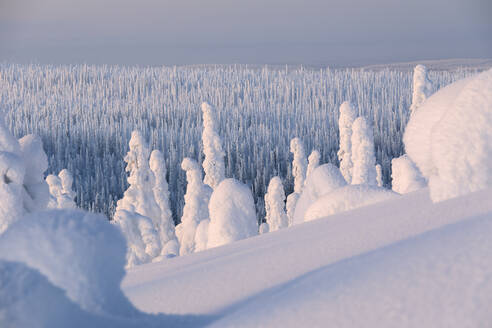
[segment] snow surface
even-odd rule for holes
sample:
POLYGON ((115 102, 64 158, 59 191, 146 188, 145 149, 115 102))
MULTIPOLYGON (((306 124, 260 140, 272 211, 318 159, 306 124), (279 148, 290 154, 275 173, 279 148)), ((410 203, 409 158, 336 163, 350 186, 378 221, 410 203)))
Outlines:
POLYGON ((306 181, 302 194, 296 204, 294 219, 294 224, 298 224, 304 222, 304 216, 309 207, 317 200, 324 195, 329 193, 338 188, 345 186, 346 182, 339 169, 331 164, 325 164, 316 168, 309 176, 306 181))
POLYGON ((123 282, 123 291, 139 309, 150 312, 163 312, 169 314, 207 315, 214 319, 216 326, 275 326, 296 327, 332 325, 330 320, 342 326, 397 327, 483 327, 492 321, 485 321, 490 301, 492 267, 489 255, 492 212, 491 189, 446 201, 432 204, 427 188, 392 200, 337 214, 328 218, 309 222, 202 252, 171 259, 165 262, 143 265, 130 269, 123 282), (455 222, 457 226, 446 226, 455 222))
POLYGON ((492 186, 492 69, 476 76, 459 81, 439 91, 422 104, 412 116, 407 126, 404 137, 405 147, 407 153, 428 180, 432 199, 438 201, 462 195, 492 186))

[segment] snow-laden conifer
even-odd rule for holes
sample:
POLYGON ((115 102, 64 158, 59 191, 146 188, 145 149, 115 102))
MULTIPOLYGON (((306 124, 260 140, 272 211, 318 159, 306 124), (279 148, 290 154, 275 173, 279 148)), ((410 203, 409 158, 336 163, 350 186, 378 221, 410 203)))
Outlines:
POLYGON ((24 164, 20 156, 20 147, 18 142, 10 133, 6 127, 3 120, 3 114, 0 109, 0 200, 0 234, 4 232, 9 225, 21 218, 24 213, 22 195, 23 183, 25 172, 24 164))
POLYGON ((73 190, 73 182, 74 180, 71 172, 67 169, 64 169, 59 172, 58 177, 60 178, 62 186, 62 192, 65 197, 64 198, 64 208, 74 208, 76 207, 74 199, 75 199, 76 194, 73 190))
POLYGON ((352 147, 352 161, 353 163, 352 184, 366 184, 374 186, 377 186, 376 176, 374 144, 374 141, 372 129, 367 123, 364 117, 359 117, 354 122, 352 129, 352 135, 351 139, 352 147))
POLYGON ((45 180, 49 187, 50 199, 49 198, 48 208, 56 209, 57 208, 75 208, 76 205, 74 201, 75 194, 72 189, 73 178, 70 172, 66 168, 60 172, 58 176, 54 175, 48 175, 45 180))
POLYGON ((295 138, 291 139, 290 146, 290 152, 293 153, 292 170, 292 174, 294 178, 294 192, 290 194, 287 198, 286 206, 289 225, 291 225, 293 221, 296 204, 301 192, 305 182, 307 170, 307 161, 305 153, 304 146, 300 138, 295 138))
POLYGON ((44 179, 44 173, 48 168, 48 158, 43 148, 43 144, 40 137, 30 134, 19 139, 20 148, 25 168, 25 174, 23 184, 23 204, 27 212, 32 212, 46 209, 49 199, 49 188, 44 179))
POLYGON ((308 165, 307 169, 306 178, 319 166, 320 160, 321 155, 320 155, 319 151, 315 150, 313 150, 309 156, 308 159, 308 165))
POLYGON ((352 136, 352 129, 353 123, 357 116, 355 111, 351 103, 346 101, 340 106, 339 125, 340 144, 339 145, 338 157, 340 164, 340 170, 346 181, 350 184, 352 180, 352 171, 353 167, 352 158, 352 144, 351 140, 352 136))
POLYGON ((234 179, 226 179, 219 184, 212 194, 209 205, 210 219, 208 241, 207 247, 210 248, 219 246, 243 239, 251 237, 258 234, 258 225, 256 217, 254 202, 252 197, 251 190, 245 185, 234 179))
POLYGON ((203 133, 202 135, 203 149, 205 156, 203 163, 203 167, 205 172, 204 183, 215 189, 220 182, 225 179, 225 171, 224 158, 225 154, 222 147, 222 141, 217 132, 215 112, 213 107, 207 102, 202 103, 203 121, 203 133))
POLYGON ((195 251, 195 238, 196 230, 201 221, 208 219, 209 217, 208 205, 212 191, 210 187, 204 184, 202 180, 202 172, 197 162, 189 158, 184 158, 182 164, 182 169, 186 171, 187 187, 185 197, 185 204, 183 210, 183 215, 181 219, 181 223, 176 227, 176 232, 180 245, 180 255, 191 253, 195 251))
POLYGON ((415 191, 425 187, 426 185, 426 181, 413 161, 405 154, 398 158, 392 159, 392 190, 398 193, 403 194, 415 191))
MULTIPOLYGON (((139 131, 133 131, 129 144, 130 149, 124 159, 127 164, 126 171, 129 172, 128 182, 130 186, 125 192, 123 198, 118 201, 115 216, 115 221, 120 224, 129 244, 129 251, 140 252, 132 248, 132 243, 139 244, 143 242, 145 246, 145 251, 148 256, 148 258, 133 254, 128 255, 130 266, 132 258, 137 257, 139 260, 135 262, 147 261, 159 255, 161 251, 161 247, 158 233, 156 228, 159 224, 160 220, 160 209, 154 198, 153 188, 155 178, 149 166, 149 149, 145 140, 139 131), (122 213, 118 212, 126 211, 122 213)), ((135 249, 140 249, 140 246, 136 246, 135 249)))
POLYGON ((0 233, 6 230, 8 226, 20 218, 26 213, 32 212, 45 209, 49 200, 49 189, 43 177, 44 172, 47 167, 47 157, 44 152, 42 143, 39 137, 32 135, 28 135, 17 141, 10 133, 6 127, 3 120, 3 114, 0 110, 0 233))
POLYGON ((266 223, 268 224, 268 231, 275 231, 279 229, 284 228, 288 226, 288 218, 285 211, 285 194, 281 179, 277 176, 271 179, 269 184, 267 194, 266 192, 265 197, 266 223))
POLYGON ((377 186, 379 187, 383 187, 383 186, 382 168, 380 164, 377 164, 375 168, 376 168, 376 176, 377 186))
POLYGON ((290 151, 293 155, 292 168, 292 174, 294 178, 294 192, 298 193, 302 192, 302 188, 303 188, 306 177, 307 167, 307 161, 305 153, 304 146, 300 138, 292 138, 290 145, 290 151))
POLYGON ((151 154, 149 164, 155 178, 155 183, 153 189, 154 197, 160 209, 160 220, 156 228, 157 228, 160 237, 160 241, 162 248, 161 255, 165 256, 174 255, 178 255, 179 251, 179 245, 176 238, 175 231, 175 227, 169 202, 169 190, 166 178, 166 168, 163 155, 159 150, 154 150, 151 154))
POLYGON ((410 107, 410 110, 413 114, 420 106, 432 93, 432 84, 427 75, 427 68, 423 65, 418 65, 414 68, 413 81, 413 86, 412 103, 410 107))

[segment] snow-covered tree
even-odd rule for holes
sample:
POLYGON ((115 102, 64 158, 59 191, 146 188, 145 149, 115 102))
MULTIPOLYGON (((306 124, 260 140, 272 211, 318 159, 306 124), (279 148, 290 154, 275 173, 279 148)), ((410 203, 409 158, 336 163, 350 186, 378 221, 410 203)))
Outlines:
POLYGON ((49 190, 47 185, 44 180, 43 175, 47 167, 47 157, 44 152, 42 143, 40 139, 33 135, 28 135, 18 141, 10 133, 6 127, 3 118, 3 114, 0 110, 0 233, 4 232, 10 224, 21 218, 26 213, 32 212, 45 209, 49 200, 49 190))
POLYGON ((339 146, 338 157, 340 164, 340 170, 346 181, 350 184, 352 180, 352 171, 353 167, 352 158, 352 127, 355 120, 357 116, 355 111, 350 102, 345 101, 340 107, 339 124, 340 145, 339 146))
POLYGON ((200 222, 209 218, 208 205, 212 191, 210 187, 204 184, 202 180, 202 172, 197 162, 189 158, 184 158, 182 164, 182 169, 186 172, 187 184, 187 188, 185 196, 185 204, 183 210, 183 215, 181 219, 181 223, 176 227, 176 232, 180 245, 180 255, 191 253, 195 251, 195 234, 200 222))
POLYGON ((202 251, 207 249, 208 237, 208 231, 209 227, 210 219, 206 219, 201 221, 196 229, 195 238, 195 250, 193 251, 197 252, 202 251))
POLYGON ((377 186, 379 187, 383 187, 383 186, 382 168, 380 164, 376 164, 376 176, 377 186))
POLYGON ((392 159, 392 190, 398 193, 403 194, 415 191, 425 187, 426 185, 426 180, 422 175, 417 167, 409 157, 405 154, 398 158, 392 159))
POLYGON ((130 186, 125 192, 123 198, 118 201, 115 216, 116 222, 120 224, 129 244, 129 251, 132 251, 131 243, 140 243, 135 240, 140 236, 141 240, 145 245, 145 252, 149 255, 148 259, 134 254, 129 254, 128 258, 131 259, 135 256, 142 260, 148 260, 160 255, 161 247, 159 239, 159 235, 156 228, 160 223, 160 209, 154 198, 153 188, 155 179, 148 162, 149 156, 149 149, 145 140, 139 131, 133 131, 129 144, 129 151, 124 159, 127 164, 126 171, 129 172, 128 182, 130 186), (118 212, 126 211, 122 213, 118 212))
POLYGON ((412 113, 420 107, 420 106, 432 93, 432 84, 427 75, 427 68, 422 65, 418 65, 414 68, 413 81, 413 86, 412 103, 410 109, 412 113))
POLYGON ((222 141, 217 132, 216 123, 216 119, 214 110, 210 104, 204 102, 202 103, 203 121, 203 133, 202 135, 203 149, 205 156, 203 163, 203 167, 205 172, 204 183, 215 189, 220 182, 225 179, 225 169, 224 158, 225 154, 222 147, 222 141))
POLYGON ((154 246, 156 245, 158 236, 154 229, 149 229, 152 225, 152 221, 148 218, 137 213, 131 209, 127 210, 120 208, 115 213, 114 218, 111 222, 118 225, 126 239, 127 243, 127 267, 133 267, 133 266, 150 262, 157 252, 154 246))
POLYGON ((72 190, 74 180, 72 175, 70 171, 68 169, 64 169, 59 172, 58 177, 60 178, 62 186, 62 191, 63 195, 65 195, 67 203, 64 203, 66 208, 71 207, 69 208, 74 208, 76 207, 74 199, 75 199, 76 193, 72 190))
POLYGON ((3 120, 3 114, 0 110, 0 200, 0 234, 4 232, 9 225, 21 218, 24 213, 22 191, 25 172, 24 164, 20 156, 20 147, 18 142, 10 133, 5 126, 3 120))
POLYGON ((309 156, 308 159, 308 165, 307 169, 306 178, 309 177, 309 176, 319 165, 321 155, 320 155, 319 151, 315 150, 313 150, 309 156))
POLYGON ((270 230, 269 226, 267 222, 262 222, 259 227, 259 234, 264 234, 270 232, 270 230))
POLYGON ((302 142, 299 138, 293 138, 290 143, 290 152, 293 153, 292 170, 292 174, 294 178, 294 192, 287 197, 287 201, 286 206, 289 225, 292 225, 295 209, 296 204, 301 192, 306 178, 307 166, 307 161, 305 153, 304 146, 302 142))
POLYGON ((369 127, 364 117, 359 117, 354 122, 352 129, 352 135, 351 139, 352 147, 352 160, 353 164, 352 179, 352 184, 366 184, 374 186, 377 186, 376 176, 374 142, 372 128, 369 127))
POLYGON ((234 179, 226 179, 219 184, 212 194, 209 205, 210 219, 208 241, 208 248, 216 247, 246 238, 248 238, 258 234, 258 225, 256 216, 254 203, 250 189, 245 185, 234 179))
POLYGON ((275 231, 279 229, 284 228, 288 226, 288 218, 285 211, 285 194, 283 186, 280 177, 276 176, 271 179, 269 184, 267 193, 265 195, 266 222, 268 225, 268 231, 275 231))
POLYGON ((43 210, 46 208, 49 200, 49 188, 44 179, 44 173, 48 168, 48 160, 43 148, 43 144, 40 137, 31 134, 19 139, 20 148, 25 168, 25 173, 23 185, 23 204, 27 212, 31 212, 43 210))
POLYGON ((57 208, 75 208, 76 206, 73 197, 75 197, 75 193, 73 192, 72 187, 73 178, 68 170, 65 169, 60 172, 58 176, 54 175, 48 175, 45 180, 49 187, 50 199, 48 204, 48 208, 56 209, 57 208))
POLYGON ((307 167, 307 161, 305 153, 304 146, 300 138, 292 138, 290 145, 290 152, 293 153, 292 172, 294 179, 294 192, 298 193, 302 192, 302 188, 303 188, 306 177, 307 167))
POLYGON ((166 178, 166 168, 163 155, 158 149, 151 152, 149 164, 155 178, 155 183, 153 189, 154 197, 160 209, 160 221, 157 226, 160 238, 160 242, 162 247, 161 255, 164 256, 175 255, 179 255, 179 245, 175 233, 175 227, 169 202, 169 190, 166 178))

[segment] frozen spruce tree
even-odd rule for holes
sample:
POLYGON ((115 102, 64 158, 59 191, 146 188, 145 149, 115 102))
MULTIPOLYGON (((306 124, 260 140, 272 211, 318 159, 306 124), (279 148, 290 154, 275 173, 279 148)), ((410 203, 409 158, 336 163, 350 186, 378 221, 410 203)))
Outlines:
POLYGON ((169 193, 168 184, 166 178, 166 168, 163 155, 158 149, 151 152, 149 164, 155 178, 155 183, 153 189, 154 197, 160 209, 160 220, 156 228, 159 232, 160 240, 162 248, 161 255, 165 257, 179 254, 179 245, 176 238, 175 229, 169 202, 169 193))
POLYGON ((202 221, 208 219, 209 217, 208 205, 212 191, 210 187, 204 184, 202 180, 202 172, 197 162, 189 158, 185 158, 182 163, 182 169, 186 171, 187 185, 186 193, 184 197, 185 201, 181 222, 176 228, 176 232, 180 245, 180 255, 191 253, 195 251, 195 236, 197 228, 202 221))
POLYGON ((426 186, 426 182, 416 165, 413 162, 407 155, 403 155, 398 158, 394 158, 391 163, 392 165, 392 190, 398 193, 403 194, 415 191, 425 187, 426 186))
POLYGON ((225 179, 225 171, 224 158, 225 154, 222 147, 222 141, 216 131, 216 119, 214 109, 209 103, 202 103, 203 121, 203 134, 202 132, 203 149, 205 156, 203 163, 203 166, 205 173, 204 183, 215 189, 220 182, 225 179))
POLYGON ((285 211, 285 194, 281 179, 277 176, 271 179, 269 184, 267 194, 266 192, 265 197, 266 223, 268 224, 268 231, 275 231, 288 226, 288 218, 285 211))
POLYGON ((221 182, 214 191, 210 199, 209 207, 210 217, 208 241, 208 248, 216 247, 253 236, 258 234, 258 225, 256 217, 254 201, 250 190, 247 186, 234 179, 226 179, 221 182))
POLYGON ((353 164, 352 179, 352 184, 365 184, 375 186, 377 185, 376 176, 374 142, 372 128, 369 127, 364 117, 359 117, 354 122, 352 129, 352 135, 351 139, 352 147, 352 160, 353 164))
POLYGON ((73 184, 73 177, 71 173, 68 169, 63 169, 63 170, 59 172, 58 177, 60 178, 62 186, 62 193, 64 196, 63 204, 63 208, 74 208, 76 207, 75 203, 75 199, 76 193, 72 190, 73 184))
POLYGON ((375 168, 376 170, 376 176, 377 186, 379 187, 383 187, 383 186, 382 168, 380 164, 377 164, 375 168))
POLYGON ((307 162, 305 154, 304 146, 302 142, 299 138, 292 138, 290 145, 290 152, 293 153, 292 172, 294 179, 294 192, 290 194, 287 198, 286 206, 289 225, 291 225, 293 221, 296 204, 301 192, 306 178, 307 168, 307 162))
POLYGON ((3 114, 0 110, 0 201, 0 234, 4 232, 8 226, 22 217, 24 213, 22 191, 23 193, 23 184, 25 172, 25 167, 21 157, 20 146, 18 142, 10 133, 7 129, 3 121, 3 114))
POLYGON ((75 194, 72 189, 73 178, 68 170, 65 169, 60 172, 58 176, 52 175, 48 175, 45 180, 49 187, 50 199, 48 204, 48 208, 75 208, 76 206, 74 200, 75 194))
POLYGON ((319 166, 320 160, 320 154, 317 150, 313 150, 309 156, 308 159, 308 165, 307 169, 306 178, 319 166))
POLYGON ((352 144, 351 140, 352 136, 352 129, 353 123, 357 116, 355 111, 350 103, 346 101, 342 103, 340 107, 339 124, 340 145, 339 146, 338 156, 340 164, 340 170, 342 174, 346 181, 350 184, 352 180, 352 170, 353 166, 352 159, 352 144))
POLYGON ((47 157, 44 152, 41 140, 36 136, 32 135, 28 135, 18 141, 10 133, 6 127, 3 119, 4 117, 0 110, 0 233, 4 232, 10 224, 21 218, 26 213, 42 210, 46 208, 49 200, 49 189, 44 179, 43 175, 48 166, 47 157))
MULTIPOLYGON (((125 192, 123 198, 118 201, 115 216, 115 220, 122 225, 131 225, 122 230, 126 235, 129 244, 134 242, 134 237, 126 234, 131 231, 140 236, 141 240, 145 245, 145 251, 150 259, 152 259, 161 254, 161 247, 158 233, 156 228, 160 222, 160 209, 154 198, 153 188, 155 178, 149 166, 149 149, 142 135, 137 131, 133 131, 129 144, 129 151, 125 157, 125 161, 127 164, 126 171, 130 173, 128 179, 129 187, 125 192), (126 222, 125 220, 135 221, 133 222, 126 222), (118 213, 125 210, 125 213, 118 213), (135 232, 139 231, 139 235, 135 232)), ((134 255, 130 254, 129 259, 134 255)))
POLYGON ((411 113, 415 112, 420 106, 432 93, 432 84, 427 75, 427 68, 422 65, 417 65, 414 69, 413 82, 413 86, 412 103, 410 109, 411 113))

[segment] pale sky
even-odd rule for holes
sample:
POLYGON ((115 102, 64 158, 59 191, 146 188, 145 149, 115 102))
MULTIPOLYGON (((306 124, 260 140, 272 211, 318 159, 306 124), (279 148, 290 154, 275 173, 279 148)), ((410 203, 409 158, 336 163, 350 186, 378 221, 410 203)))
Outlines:
POLYGON ((275 0, 93 0, 0 0, 0 61, 52 63, 138 64, 145 65, 201 64, 218 63, 279 64, 351 65, 452 58, 492 58, 492 0, 484 0, 275 0))

